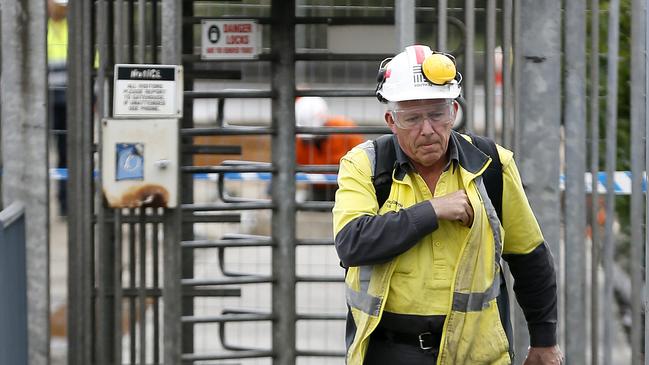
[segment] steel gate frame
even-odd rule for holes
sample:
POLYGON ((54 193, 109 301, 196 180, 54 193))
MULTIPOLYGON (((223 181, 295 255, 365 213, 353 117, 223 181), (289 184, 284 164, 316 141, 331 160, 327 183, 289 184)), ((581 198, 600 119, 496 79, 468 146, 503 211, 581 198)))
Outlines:
MULTIPOLYGON (((223 323, 229 320, 274 320, 280 330, 274 332, 274 341, 282 348, 294 348, 281 353, 255 352, 244 354, 243 358, 274 355, 279 363, 290 363, 297 356, 342 356, 338 354, 303 352, 295 352, 294 323, 296 319, 321 319, 321 316, 296 315, 292 309, 287 316, 269 317, 262 315, 234 318, 196 318, 192 316, 191 298, 184 300, 180 288, 219 284, 260 282, 251 279, 220 281, 203 281, 192 279, 177 281, 179 277, 192 277, 193 259, 188 255, 183 255, 181 247, 193 248, 197 247, 192 238, 191 223, 185 223, 186 212, 244 209, 274 209, 273 222, 274 270, 272 278, 261 278, 262 282, 268 280, 283 284, 273 286, 273 308, 294 308, 295 283, 299 281, 341 281, 340 278, 296 278, 294 270, 294 248, 300 244, 331 244, 331 242, 295 242, 295 227, 282 222, 294 222, 296 209, 325 211, 331 209, 331 204, 307 203, 296 205, 292 198, 295 189, 293 175, 297 172, 328 172, 337 170, 335 166, 305 167, 297 168, 286 162, 294 160, 294 147, 291 142, 295 133, 327 134, 332 133, 383 133, 385 128, 361 128, 350 130, 295 128, 293 123, 288 123, 289 127, 278 128, 279 120, 294 120, 292 103, 295 96, 344 96, 348 97, 373 96, 373 90, 303 90, 295 92, 292 81, 295 60, 379 60, 389 55, 293 55, 294 45, 285 41, 294 38, 294 30, 281 24, 294 24, 294 2, 275 2, 271 9, 283 9, 274 13, 272 24, 279 24, 279 31, 273 31, 273 41, 280 50, 271 52, 270 61, 275 70, 272 91, 252 90, 237 93, 227 92, 192 92, 191 80, 185 85, 186 114, 191 115, 192 105, 190 101, 196 98, 211 98, 242 97, 249 98, 272 97, 274 110, 273 127, 253 130, 196 130, 188 118, 184 119, 180 138, 199 135, 238 134, 273 134, 274 165, 281 168, 251 167, 192 168, 190 160, 184 160, 182 172, 186 174, 205 172, 272 172, 282 183, 273 188, 273 201, 283 204, 253 203, 225 207, 211 206, 197 206, 191 203, 191 189, 183 191, 183 208, 165 212, 164 223, 165 260, 164 265, 165 336, 164 357, 166 363, 212 359, 227 359, 236 357, 192 354, 191 324, 213 321, 223 323), (178 351, 178 340, 182 343, 182 352, 178 351), (179 232, 183 242, 178 248, 179 232), (177 322, 185 323, 178 329, 177 322)), ((108 212, 99 208, 98 219, 107 223, 97 225, 99 247, 103 247, 99 271, 103 277, 98 282, 97 314, 103 318, 98 323, 98 335, 95 345, 100 362, 108 363, 121 356, 120 321, 115 320, 121 312, 121 301, 111 300, 110 290, 115 290, 116 297, 128 297, 130 313, 135 313, 137 296, 140 316, 144 315, 144 299, 147 295, 142 286, 137 289, 135 279, 136 242, 135 231, 139 232, 140 279, 144 281, 143 262, 145 224, 150 220, 143 218, 146 210, 130 210, 126 216, 115 210, 111 223, 108 212), (122 247, 120 226, 127 222, 129 229, 129 265, 130 279, 129 290, 121 290, 120 264, 112 266, 105 262, 120 256, 122 247), (103 241, 109 241, 111 233, 116 244, 115 250, 103 241), (115 232, 108 227, 113 223, 115 232), (111 335, 103 336, 104 331, 111 335)), ((188 2, 162 1, 162 63, 177 64, 191 62, 192 43, 191 36, 182 37, 181 43, 177 34, 190 34, 187 25, 180 22, 181 18, 191 17, 192 9, 188 2)), ((125 24, 125 32, 118 28, 113 36, 124 46, 115 48, 115 62, 133 62, 135 51, 133 16, 134 10, 133 3, 116 0, 115 23, 125 24)), ((104 58, 98 74, 99 84, 105 84, 106 66, 111 64, 110 37, 103 37, 99 40, 104 58)), ((139 21, 137 62, 143 63, 146 42, 142 25, 144 1, 138 1, 139 21)), ((495 1, 490 1, 488 6, 489 44, 495 42, 495 1)), ((98 23, 102 34, 109 35, 108 26, 112 11, 107 0, 99 0, 98 7, 108 14, 107 21, 98 23)), ((100 115, 108 116, 111 92, 99 91, 100 115)), ((488 70, 493 68, 493 49, 484 52, 488 70)), ((405 19, 413 19, 406 14, 415 8, 400 3, 399 10, 405 19)), ((439 47, 445 48, 445 26, 440 26, 439 47)), ((130 362, 135 363, 136 341, 130 341, 130 362)), ((493 101, 494 87, 493 79, 488 86, 487 99, 493 101)), ((135 320, 132 314, 129 318, 131 331, 130 338, 135 338, 135 320)), ((140 348, 144 348, 144 325, 140 324, 140 348)), ((303 23, 331 22, 327 19, 306 19, 303 23)), ((212 242, 201 246, 228 246, 223 242, 212 242)), ((92 262, 83 261, 86 273, 91 271, 92 262)), ((472 42, 467 42, 467 54, 473 55, 472 42)), ((185 187, 191 186, 189 177, 182 175, 185 187)), ((487 132, 493 136, 493 124, 487 123, 487 132)), ((440 11, 438 16, 441 25, 446 13, 440 11)), ((250 244, 268 245, 267 241, 257 242, 253 240, 250 244)), ((493 107, 487 107, 487 115, 494 115, 493 107)), ((144 353, 140 351, 140 363, 144 362, 144 353)), ((91 10, 88 6, 81 10, 87 14, 91 10)), ((403 42, 409 39, 402 30, 403 42)), ((469 96, 473 91, 471 86, 467 86, 469 96)), ((85 52, 87 68, 89 54, 85 52)), ((86 39, 92 32, 84 32, 86 39)), ((472 81, 468 71, 468 85, 472 81)), ((91 304, 86 298, 86 309, 91 304)))
MULTIPOLYGON (((140 322, 138 343, 131 341, 131 363, 146 362, 144 350, 136 360, 137 348, 153 347, 155 363, 161 342, 164 364, 220 359, 271 357, 279 364, 292 364, 299 356, 342 356, 338 353, 295 349, 295 321, 323 319, 341 320, 342 316, 321 316, 298 314, 295 309, 295 287, 297 282, 339 282, 341 278, 296 276, 295 268, 295 248, 300 245, 331 245, 329 240, 297 240, 294 233, 297 210, 328 211, 332 204, 311 202, 295 203, 295 172, 336 172, 337 166, 294 166, 294 134, 381 133, 385 128, 363 127, 348 129, 295 127, 293 101, 296 96, 364 97, 373 95, 373 90, 295 90, 295 61, 334 60, 377 60, 387 55, 295 54, 295 24, 331 23, 331 17, 296 18, 294 1, 272 0, 270 19, 258 19, 272 28, 271 53, 259 58, 272 66, 271 90, 249 90, 237 92, 195 92, 189 79, 185 86, 185 113, 190 116, 195 98, 272 98, 273 120, 269 128, 195 128, 191 118, 184 118, 179 137, 185 147, 181 172, 183 206, 179 209, 114 211, 103 208, 100 178, 93 179, 92 153, 102 151, 93 144, 93 45, 98 44, 100 64, 96 74, 98 116, 110 116, 111 64, 121 62, 158 62, 149 44, 157 45, 157 4, 161 4, 161 63, 186 65, 189 76, 193 61, 192 26, 196 20, 189 0, 137 0, 137 38, 134 24, 135 0, 96 0, 96 4, 71 0, 70 67, 81 72, 71 73, 69 111, 69 129, 70 183, 77 198, 71 204, 70 226, 69 300, 71 313, 79 314, 69 318, 70 364, 113 363, 122 356, 121 323, 122 299, 127 298, 130 312, 144 316, 146 298, 152 297, 159 316, 158 299, 163 298, 163 337, 160 332, 160 324, 156 319, 153 345, 146 344, 144 321, 140 322), (273 271, 270 277, 240 277, 221 281, 193 279, 193 257, 186 253, 196 248, 222 248, 240 246, 273 247, 273 271), (273 350, 244 352, 235 357, 219 354, 194 354, 191 330, 196 323, 225 323, 229 321, 269 321, 273 323, 273 350), (271 202, 233 202, 216 205, 193 204, 191 185, 193 173, 270 172, 278 183, 273 185, 271 202), (190 153, 201 153, 201 147, 191 146, 191 137, 205 135, 272 135, 273 165, 218 166, 209 168, 192 166, 190 153), (193 296, 237 296, 237 289, 203 289, 212 285, 257 283, 273 283, 272 313, 232 314, 207 318, 193 316, 193 296), (273 210, 271 239, 250 237, 200 242, 193 238, 193 222, 237 221, 237 215, 217 213, 247 210, 273 210), (145 268, 147 233, 154 238, 152 256, 163 254, 162 277, 163 289, 158 288, 159 267, 154 268, 153 288, 137 284, 148 282, 145 268), (123 288, 121 259, 125 246, 129 253, 129 285, 123 288), (155 20, 145 28, 147 12, 155 20), (110 23, 124 25, 111 31, 110 23), (124 243, 121 237, 126 231, 130 236, 124 243), (155 241, 161 235, 164 242, 155 241)), ((529 191, 544 198, 530 198, 546 234, 557 246, 553 248, 557 262, 562 262, 558 221, 559 191, 547 178, 559 174, 558 166, 542 173, 522 148, 537 138, 535 128, 549 120, 558 121, 558 95, 545 99, 544 110, 525 108, 539 100, 532 87, 541 76, 561 80, 557 46, 561 32, 560 2, 555 2, 542 13, 559 21, 552 26, 560 30, 539 40, 539 46, 521 40, 539 36, 528 32, 545 19, 536 12, 528 19, 535 2, 502 0, 504 59, 515 58, 512 66, 503 68, 503 122, 506 127, 498 137, 494 126, 495 82, 492 72, 486 72, 486 133, 523 155, 521 172, 527 177, 529 191), (555 68, 554 72, 529 74, 529 66, 555 68), (550 57, 537 63, 537 57, 550 57)), ((572 70, 585 70, 585 38, 584 23, 566 25, 566 91, 574 96, 563 105, 568 138, 580 142, 574 156, 568 158, 566 199, 582 199, 585 195, 579 177, 586 167, 585 150, 590 147, 590 173, 597 173, 599 130, 598 126, 597 86, 591 86, 588 101, 584 75, 572 70), (591 144, 585 146, 586 117, 571 122, 573 108, 584 112, 589 101, 591 144)), ((642 179, 642 140, 647 98, 640 97, 647 88, 646 65, 640 56, 647 48, 645 3, 633 0, 632 70, 643 77, 633 78, 632 119, 632 169, 634 173, 632 205, 634 256, 640 258, 645 240, 642 230, 642 179)), ((586 290, 566 295, 564 339, 569 360, 577 362, 590 349, 590 363, 597 363, 601 351, 605 363, 611 363, 611 316, 604 320, 605 348, 598 350, 599 302, 596 289, 591 291, 590 340, 586 332, 586 290)), ((475 94, 474 43, 475 31, 475 12, 465 11, 465 94, 469 99, 475 94)), ((573 239, 585 224, 586 208, 566 214, 565 242, 577 251, 566 251, 566 258, 585 255, 581 240, 573 239)), ((607 76, 607 135, 616 135, 617 62, 609 62, 607 76)), ((492 70, 498 9, 495 0, 486 0, 487 50, 484 54, 486 70, 492 70)), ((609 21, 609 61, 617 57, 619 2, 612 0, 609 21)), ((641 306, 641 265, 634 261, 632 280, 635 324, 646 309, 641 306)), ((603 258, 605 272, 611 273, 614 242, 611 220, 607 220, 603 258)), ((585 257, 566 267, 565 280, 586 282, 585 257)), ((606 160, 609 177, 615 170, 615 138, 608 138, 606 160)), ((638 326, 633 327, 633 363, 640 363, 641 331, 638 326)), ((586 19, 586 5, 584 0, 566 6, 566 13, 586 19)), ((607 216, 614 216, 613 178, 608 180, 607 216)), ((597 52, 591 52, 589 76, 599 81, 597 52)), ((612 284, 609 274, 605 282, 605 307, 612 303, 612 284)), ((441 25, 437 48, 446 49, 446 27, 441 25)), ((594 233, 592 263, 599 262, 598 235, 594 233)), ((594 289, 598 288, 597 265, 591 265, 590 279, 594 289)), ((551 153, 544 153, 546 160, 557 160, 558 148, 550 148, 551 153)), ((599 12, 591 11, 591 25, 598 29, 599 12)), ((473 104, 468 102, 468 128, 472 128, 473 104)), ((135 336, 135 316, 129 316, 132 340, 135 336)), ((446 11, 438 11, 439 24, 445 24, 446 11)), ((598 48, 597 37, 591 37, 591 50, 598 48)), ((465 8, 474 9, 474 0, 465 0, 465 8)), ((551 135, 550 145, 555 146, 559 135, 551 135)), ((597 198, 597 184, 593 180, 593 197, 597 198)), ((525 351, 525 345, 517 345, 519 352, 525 351)), ((591 0, 591 10, 600 4, 591 0)), ((591 218, 598 213, 593 206, 591 218)), ((398 9, 406 15, 410 9, 398 9)), ((207 147, 202 152, 216 151, 207 147)))

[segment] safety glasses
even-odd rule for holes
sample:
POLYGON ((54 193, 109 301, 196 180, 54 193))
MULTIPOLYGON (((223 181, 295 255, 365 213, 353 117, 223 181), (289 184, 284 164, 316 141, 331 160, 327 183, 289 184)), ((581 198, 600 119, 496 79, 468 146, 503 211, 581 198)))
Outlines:
POLYGON ((439 103, 428 105, 423 105, 415 107, 392 110, 392 115, 396 125, 402 129, 408 129, 419 128, 423 125, 424 121, 428 121, 433 126, 439 126, 451 123, 455 116, 452 102, 447 102, 445 103, 439 103))

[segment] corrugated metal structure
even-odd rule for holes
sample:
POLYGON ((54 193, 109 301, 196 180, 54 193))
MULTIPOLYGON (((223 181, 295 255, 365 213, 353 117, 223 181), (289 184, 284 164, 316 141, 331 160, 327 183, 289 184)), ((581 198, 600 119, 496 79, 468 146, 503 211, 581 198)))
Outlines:
POLYGON ((25 223, 24 206, 19 202, 15 202, 0 212, 0 291, 0 318, 3 324, 0 334, 0 361, 7 364, 28 365, 27 303, 27 277, 25 223))

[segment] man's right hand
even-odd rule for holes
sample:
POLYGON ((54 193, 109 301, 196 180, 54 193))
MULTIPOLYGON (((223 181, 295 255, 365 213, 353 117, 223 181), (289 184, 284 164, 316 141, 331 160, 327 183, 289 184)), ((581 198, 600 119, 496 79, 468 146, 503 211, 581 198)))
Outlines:
POLYGON ((467 195, 465 191, 462 189, 446 195, 429 200, 437 216, 438 220, 445 220, 456 221, 465 226, 470 227, 473 221, 474 212, 467 195))

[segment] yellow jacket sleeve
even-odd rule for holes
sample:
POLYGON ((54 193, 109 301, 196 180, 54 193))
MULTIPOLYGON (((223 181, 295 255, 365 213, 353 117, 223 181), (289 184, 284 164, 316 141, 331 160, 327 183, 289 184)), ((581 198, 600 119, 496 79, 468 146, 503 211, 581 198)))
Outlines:
POLYGON ((503 254, 526 254, 532 251, 540 244, 544 242, 543 236, 537 221, 530 206, 523 188, 520 176, 514 160, 510 157, 502 161, 503 165, 503 177, 502 224, 505 231, 504 239, 503 254))
POLYGON ((338 176, 338 189, 336 193, 335 205, 333 209, 333 218, 334 236, 345 226, 352 220, 363 215, 376 215, 378 211, 378 204, 374 187, 372 183, 372 175, 370 162, 365 152, 359 148, 354 148, 341 159, 338 176))

